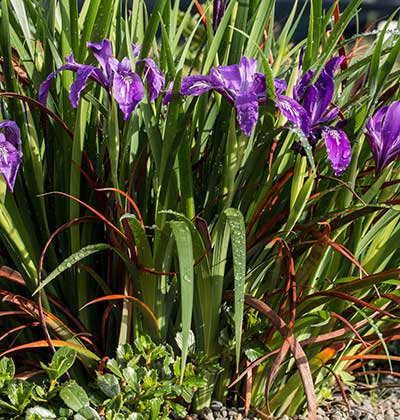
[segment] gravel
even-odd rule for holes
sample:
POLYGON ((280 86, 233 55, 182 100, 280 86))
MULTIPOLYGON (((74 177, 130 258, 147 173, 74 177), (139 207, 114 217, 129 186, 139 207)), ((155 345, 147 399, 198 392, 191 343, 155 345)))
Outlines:
MULTIPOLYGON (((362 384, 357 388, 358 402, 349 400, 349 409, 339 395, 335 395, 335 399, 317 408, 317 420, 396 420, 400 419, 400 379, 389 375, 377 386, 367 386, 362 384)), ((237 408, 227 407, 222 403, 214 400, 209 408, 204 408, 201 413, 188 415, 184 420, 264 420, 268 417, 262 417, 250 414, 247 418, 244 413, 244 408, 237 408)), ((296 416, 292 418, 286 415, 269 419, 273 420, 307 420, 307 417, 301 416, 296 416)))

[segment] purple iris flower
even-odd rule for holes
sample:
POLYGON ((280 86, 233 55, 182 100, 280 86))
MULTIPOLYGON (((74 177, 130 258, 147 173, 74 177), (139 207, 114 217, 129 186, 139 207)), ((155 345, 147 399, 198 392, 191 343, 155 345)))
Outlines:
MULTIPOLYGON (((165 78, 163 74, 159 68, 158 68, 153 59, 149 58, 143 58, 145 59, 138 60, 137 64, 144 63, 144 71, 145 77, 147 81, 149 92, 149 96, 151 101, 153 101, 157 98, 164 87, 165 83, 165 78)), ((132 44, 132 48, 135 59, 137 59, 140 53, 141 49, 141 45, 132 44)))
POLYGON ((4 178, 10 191, 13 192, 13 190, 16 178, 22 159, 22 147, 20 131, 15 121, 5 120, 0 123, 0 172, 4 178))
POLYGON ((376 172, 379 174, 381 170, 400 155, 400 101, 395 101, 389 106, 384 107, 378 110, 375 115, 368 120, 366 127, 366 135, 372 151, 376 165, 376 172))
MULTIPOLYGON (((220 66, 211 69, 209 76, 198 75, 185 77, 182 81, 180 94, 184 96, 198 96, 208 91, 213 90, 218 92, 228 99, 235 107, 237 115, 237 120, 242 131, 246 136, 250 136, 253 129, 257 122, 259 114, 259 105, 266 102, 266 86, 265 75, 256 71, 257 63, 255 59, 250 59, 244 56, 240 60, 239 65, 220 66)), ((296 118, 300 113, 306 119, 305 112, 297 102, 290 98, 281 95, 281 93, 286 87, 286 83, 281 80, 275 80, 275 89, 279 98, 277 102, 278 107, 284 106, 283 113, 291 113, 292 119, 296 118), (298 110, 297 112, 287 111, 291 106, 298 110)), ((164 99, 164 103, 169 102, 171 94, 171 86, 164 99)))
POLYGON ((339 109, 335 107, 328 111, 330 105, 334 94, 334 83, 333 74, 344 58, 342 57, 337 57, 329 60, 315 83, 310 85, 310 82, 314 74, 312 70, 306 72, 295 86, 293 94, 296 101, 302 105, 307 114, 308 120, 303 120, 302 127, 299 123, 302 117, 298 115, 296 120, 287 116, 288 119, 301 128, 304 133, 308 138, 311 146, 315 146, 320 136, 324 137, 328 157, 334 170, 335 175, 341 175, 350 163, 351 157, 351 145, 345 133, 336 125, 334 126, 329 124, 339 115, 339 109))
MULTIPOLYGON (((76 78, 70 88, 69 97, 72 105, 75 109, 78 105, 81 93, 86 86, 88 79, 94 80, 109 92, 113 94, 123 114, 125 121, 129 118, 132 112, 143 98, 144 94, 144 88, 142 80, 136 72, 132 71, 130 61, 128 57, 123 58, 121 62, 112 56, 112 48, 111 43, 107 38, 99 42, 86 44, 92 51, 95 57, 101 66, 102 70, 94 66, 76 63, 72 54, 66 59, 66 63, 54 72, 50 73, 44 82, 40 85, 39 92, 39 99, 42 104, 46 103, 51 82, 56 75, 62 71, 67 70, 76 72, 76 78)), ((164 77, 152 59, 147 58, 142 60, 145 65, 144 72, 148 85, 150 101, 156 99, 164 86, 164 77)))

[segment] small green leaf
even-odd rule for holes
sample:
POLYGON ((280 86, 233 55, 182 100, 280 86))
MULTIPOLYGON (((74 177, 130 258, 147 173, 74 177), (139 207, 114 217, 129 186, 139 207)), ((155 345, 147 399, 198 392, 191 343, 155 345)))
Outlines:
POLYGON ((66 383, 62 388, 59 393, 60 397, 67 406, 76 412, 89 405, 89 399, 84 389, 80 386, 74 381, 71 381, 66 383))
POLYGON ((123 370, 123 376, 126 381, 128 389, 134 391, 134 392, 138 392, 140 388, 139 389, 139 384, 137 374, 135 369, 129 366, 124 369, 123 370))
POLYGON ((37 420, 35 419, 42 420, 46 420, 53 419, 57 417, 54 412, 53 412, 46 408, 39 406, 33 406, 35 407, 28 408, 26 412, 26 420, 37 420))
POLYGON ((101 418, 97 412, 96 410, 89 406, 87 406, 81 409, 80 409, 78 413, 74 415, 74 420, 84 420, 82 419, 89 420, 101 420, 101 418))
POLYGON ((12 404, 6 402, 2 400, 0 400, 0 409, 2 412, 6 411, 4 412, 18 413, 18 409, 12 404))
POLYGON ((53 357, 48 369, 46 369, 49 375, 50 380, 57 380, 69 370, 73 365, 75 361, 76 357, 76 351, 68 347, 62 347, 57 350, 53 357))
POLYGON ((127 420, 144 420, 144 418, 142 414, 138 413, 131 413, 127 418, 127 420))
POLYGON ((159 397, 155 398, 152 398, 151 401, 151 412, 150 419, 153 420, 158 420, 159 418, 160 411, 162 402, 163 402, 163 399, 159 397))
POLYGON ((115 375, 106 373, 106 374, 97 377, 97 383, 100 389, 107 397, 112 398, 118 395, 121 391, 119 381, 115 375))
POLYGON ((107 407, 109 409, 115 412, 119 412, 121 409, 123 405, 123 403, 122 394, 118 394, 110 401, 107 407))
POLYGON ((15 374, 15 367, 14 363, 12 359, 7 357, 3 357, 0 361, 0 389, 3 385, 4 387, 4 382, 9 381, 13 379, 15 374))
POLYGON ((32 391, 34 387, 34 384, 20 381, 12 381, 8 387, 7 392, 10 402, 15 406, 17 410, 21 413, 25 410, 26 406, 30 403, 32 391))
POLYGON ((109 359, 107 362, 107 369, 109 370, 115 375, 122 379, 123 377, 120 367, 118 363, 115 359, 109 359))

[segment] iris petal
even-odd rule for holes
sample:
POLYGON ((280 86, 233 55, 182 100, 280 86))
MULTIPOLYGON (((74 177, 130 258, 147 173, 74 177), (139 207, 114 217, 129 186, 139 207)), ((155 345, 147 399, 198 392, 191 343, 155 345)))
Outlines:
POLYGON ((14 121, 9 120, 5 120, 1 122, 0 123, 0 129, 4 131, 6 140, 19 150, 20 150, 22 145, 21 138, 20 130, 18 126, 14 121))
POLYGON ((257 96, 253 93, 245 93, 237 96, 235 102, 235 106, 237 114, 237 119, 240 127, 243 132, 246 136, 250 136, 251 133, 258 120, 259 106, 257 96))
POLYGON ((283 95, 278 95, 276 99, 276 104, 279 109, 284 116, 284 117, 302 130, 307 137, 310 132, 310 121, 307 113, 303 107, 299 103, 293 99, 283 95))
MULTIPOLYGON (((327 110, 332 100, 334 92, 334 84, 333 75, 332 75, 324 70, 320 75, 315 84, 315 88, 317 92, 317 95, 311 108, 312 112, 311 111, 312 124, 318 124, 327 110)), ((308 88, 304 101, 306 104, 306 99, 310 90, 308 88)))
POLYGON ((142 82, 140 78, 136 73, 132 72, 119 72, 114 74, 113 83, 114 97, 123 113, 125 121, 129 118, 132 112, 136 107, 139 102, 143 99, 144 93, 144 87, 142 82))
POLYGON ((242 83, 241 79, 241 75, 239 69, 239 67, 236 63, 235 65, 223 66, 218 66, 215 70, 213 67, 210 72, 210 76, 215 86, 220 86, 221 89, 225 89, 229 90, 233 92, 239 92, 242 83))
POLYGON ((274 79, 274 86, 276 95, 280 95, 286 90, 287 86, 287 84, 285 80, 279 79, 274 79))
POLYGON ((386 112, 385 117, 382 128, 382 131, 385 135, 385 144, 388 148, 393 147, 398 139, 400 131, 400 101, 395 101, 388 107, 386 112))
POLYGON ((3 176, 10 191, 13 192, 13 190, 16 178, 22 159, 21 141, 20 130, 14 121, 6 120, 0 123, 0 129, 5 133, 0 133, 0 172, 3 176))
POLYGON ((239 70, 241 82, 240 87, 240 92, 249 92, 254 90, 253 87, 254 78, 256 73, 257 65, 257 61, 254 59, 250 59, 244 56, 240 59, 239 70))
POLYGON ((92 50, 93 54, 103 69, 105 73, 110 78, 110 70, 109 61, 112 57, 112 47, 111 42, 107 39, 103 39, 102 41, 94 43, 87 43, 87 46, 92 50))
POLYGON ((185 96, 188 95, 198 96, 217 87, 214 82, 214 80, 209 76, 194 75, 196 76, 190 76, 183 78, 181 86, 181 95, 185 96))
POLYGON ((46 105, 48 94, 52 80, 61 72, 65 70, 76 71, 82 66, 74 61, 73 55, 71 54, 66 60, 68 62, 55 71, 49 74, 45 80, 41 84, 39 88, 39 101, 44 105, 46 105))
POLYGON ((80 98, 81 93, 86 86, 87 81, 93 72, 94 68, 90 66, 82 66, 77 72, 75 81, 72 84, 70 88, 69 97, 71 103, 74 108, 77 108, 80 98))
POLYGON ((324 137, 328 157, 330 161, 335 174, 336 175, 341 175, 345 171, 349 164, 351 160, 351 144, 343 130, 335 127, 321 127, 321 130, 324 137))
POLYGON ((150 101, 154 101, 157 98, 164 87, 165 83, 165 78, 163 74, 159 68, 158 68, 153 60, 149 58, 146 58, 137 62, 144 62, 145 64, 144 72, 148 87, 150 101))
POLYGON ((308 70, 295 85, 293 89, 293 96, 296 101, 301 102, 306 91, 314 74, 313 70, 308 70))
POLYGON ((77 77, 73 85, 75 84, 73 89, 75 91, 72 94, 72 85, 70 91, 70 98, 72 106, 76 108, 81 92, 85 86, 88 78, 89 78, 95 81, 108 90, 109 86, 108 81, 100 69, 93 66, 85 65, 74 62, 73 54, 67 59, 67 63, 55 71, 49 74, 45 81, 40 84, 39 91, 39 101, 44 105, 46 105, 50 85, 53 79, 61 72, 65 70, 73 71, 77 73, 77 77))
POLYGON ((389 106, 381 108, 375 115, 368 120, 366 127, 366 136, 372 151, 376 165, 376 172, 380 173, 382 169, 394 160, 400 155, 400 125, 399 121, 400 117, 400 101, 395 101, 389 106))

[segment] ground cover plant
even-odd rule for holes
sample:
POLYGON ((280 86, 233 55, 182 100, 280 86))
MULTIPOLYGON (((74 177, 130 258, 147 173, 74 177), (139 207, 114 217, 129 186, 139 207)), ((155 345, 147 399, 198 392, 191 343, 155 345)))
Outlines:
POLYGON ((318 403, 330 398, 333 385, 352 388, 355 375, 369 374, 371 361, 385 360, 388 372, 400 356, 391 353, 399 336, 399 251, 396 245, 400 231, 398 159, 400 150, 399 31, 365 31, 346 39, 342 34, 359 12, 362 0, 353 0, 344 8, 337 0, 325 11, 320 0, 310 1, 308 37, 297 44, 290 40, 304 10, 297 3, 279 34, 274 32, 275 1, 216 1, 179 10, 179 3, 157 0, 150 14, 142 1, 134 1, 130 10, 124 2, 85 1, 81 10, 75 0, 1 1, 0 49, 1 53, 0 196, 1 281, 0 412, 15 418, 37 418, 44 409, 50 418, 127 418, 159 418, 209 405, 211 398, 225 400, 227 395, 267 416, 305 412, 314 420, 318 403), (150 388, 156 394, 150 409, 144 399, 138 405, 130 392, 141 394, 150 388), (159 369, 170 383, 153 386, 159 369), (156 347, 161 355, 137 367, 156 347), (36 399, 27 398, 32 388, 41 389, 36 399), (93 387, 104 394, 91 398, 93 387), (66 395, 83 403, 73 405, 66 395))

